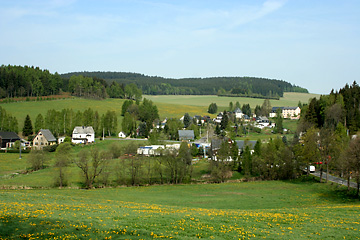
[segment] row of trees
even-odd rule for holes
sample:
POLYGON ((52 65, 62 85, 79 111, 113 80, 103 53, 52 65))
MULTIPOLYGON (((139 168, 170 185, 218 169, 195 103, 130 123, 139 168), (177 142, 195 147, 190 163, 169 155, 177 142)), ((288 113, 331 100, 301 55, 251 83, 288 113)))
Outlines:
MULTIPOLYGON (((85 148, 74 155, 73 148, 70 143, 63 143, 56 148, 55 155, 55 160, 53 166, 56 170, 56 174, 54 177, 54 186, 64 187, 68 184, 69 176, 69 167, 78 167, 83 178, 82 184, 86 188, 91 188, 95 185, 107 185, 111 184, 124 185, 138 185, 158 183, 170 183, 177 184, 190 181, 192 176, 192 159, 191 150, 187 143, 182 143, 178 153, 168 150, 164 150, 158 158, 146 158, 138 156, 124 157, 119 156, 132 155, 136 154, 137 145, 133 143, 123 147, 118 143, 113 143, 108 150, 101 150, 94 146, 90 148, 85 148)), ((32 170, 36 171, 48 167, 48 161, 49 157, 45 151, 34 150, 29 153, 28 163, 32 170)))
POLYGON ((109 87, 107 83, 104 79, 93 77, 87 77, 80 75, 74 75, 70 77, 68 91, 76 96, 82 97, 93 98, 98 98, 103 99, 108 97, 113 98, 131 99, 139 101, 142 97, 142 93, 140 89, 134 83, 130 83, 126 85, 117 83, 118 82, 112 82, 109 87))
POLYGON ((83 112, 79 111, 75 112, 74 110, 70 109, 63 109, 58 111, 54 109, 48 110, 45 116, 38 114, 33 125, 29 115, 27 115, 24 122, 23 135, 28 137, 34 133, 36 134, 40 129, 48 129, 56 136, 71 136, 73 130, 75 126, 92 126, 94 130, 96 135, 100 136, 103 134, 111 136, 117 133, 118 121, 115 111, 108 110, 105 114, 99 115, 98 112, 89 108, 83 112))
MULTIPOLYGON (((272 109, 271 104, 269 99, 265 99, 262 105, 256 105, 254 112, 257 116, 268 116, 272 109)), ((250 106, 250 104, 243 104, 241 107, 241 105, 238 101, 234 104, 233 102, 229 102, 228 112, 232 112, 236 110, 238 107, 242 112, 242 113, 248 115, 246 116, 251 116, 252 112, 252 110, 250 106)), ((218 108, 216 103, 211 103, 208 108, 208 112, 212 114, 218 113, 217 112, 218 108)))

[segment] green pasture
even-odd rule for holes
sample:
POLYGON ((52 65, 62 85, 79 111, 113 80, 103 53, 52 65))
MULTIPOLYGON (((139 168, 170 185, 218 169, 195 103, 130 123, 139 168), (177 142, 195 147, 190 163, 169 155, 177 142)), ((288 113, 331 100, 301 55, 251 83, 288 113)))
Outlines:
MULTIPOLYGON (((54 187, 55 181, 59 174, 59 170, 54 166, 55 160, 55 153, 47 153, 47 157, 46 168, 36 171, 31 171, 31 166, 28 162, 29 154, 22 154, 22 159, 19 159, 19 153, 0 153, 0 187, 3 186, 7 188, 50 188, 54 187)), ((104 170, 109 180, 106 184, 108 186, 131 185, 131 174, 128 166, 132 164, 132 158, 126 157, 123 151, 124 147, 131 143, 138 145, 149 145, 148 141, 144 140, 129 141, 127 140, 108 140, 100 141, 98 140, 96 144, 88 146, 77 145, 72 148, 72 158, 76 158, 78 153, 84 148, 90 148, 94 147, 98 148, 102 151, 107 150, 115 146, 119 146, 122 157, 109 160, 107 166, 104 170), (123 174, 119 183, 117 178, 118 174, 123 174)), ((155 165, 157 161, 155 157, 149 157, 139 156, 134 158, 137 163, 141 161, 137 178, 140 184, 157 183, 161 182, 159 174, 155 169, 155 165)), ((63 169, 66 179, 67 187, 78 188, 83 186, 83 176, 81 171, 73 162, 69 166, 63 169)), ((204 181, 201 176, 209 172, 209 163, 204 160, 200 160, 193 164, 192 178, 198 181, 204 181)), ((163 171, 163 181, 166 182, 171 178, 164 168, 163 171)), ((96 186, 103 186, 102 178, 98 177, 96 186)), ((233 178, 240 178, 235 174, 233 178)))
MULTIPOLYGON (((22 158, 19 160, 19 153, 0 153, 0 186, 17 187, 21 187, 42 188, 40 187, 50 188, 54 186, 55 178, 59 175, 59 170, 54 167, 55 159, 55 153, 47 153, 47 160, 45 168, 34 172, 31 171, 28 159, 29 154, 22 154, 22 158)), ((101 141, 97 139, 95 144, 87 146, 81 145, 77 145, 72 148, 72 155, 74 159, 81 149, 95 147, 104 150, 108 150, 113 143, 121 147, 125 146, 131 142, 129 141, 113 141, 109 140, 101 141)), ((81 187, 82 177, 82 171, 72 163, 68 167, 64 168, 68 186, 71 187, 81 187)), ((114 169, 119 163, 119 159, 113 159, 109 161, 109 168, 114 169)), ((147 141, 143 141, 133 141, 139 145, 145 145, 147 141)), ((111 174, 111 180, 113 180, 115 173, 111 174)))
MULTIPOLYGON (((118 128, 120 131, 122 118, 121 115, 121 108, 124 101, 123 99, 113 99, 97 100, 77 98, 72 98, 70 99, 63 99, 47 101, 36 101, 4 103, 0 105, 3 108, 18 119, 20 132, 22 130, 24 121, 27 114, 29 114, 34 124, 37 115, 40 113, 45 117, 47 111, 51 109, 60 110, 68 108, 77 111, 83 111, 89 108, 99 112, 100 116, 109 110, 117 112, 118 124, 118 128)), ((210 103, 215 102, 218 106, 220 111, 226 110, 231 101, 235 104, 237 100, 241 105, 246 104, 250 104, 251 108, 255 108, 256 105, 262 105, 264 99, 223 97, 211 96, 187 95, 164 95, 158 96, 146 95, 144 97, 153 101, 158 108, 161 119, 168 118, 179 118, 188 112, 191 116, 196 115, 209 115, 213 117, 216 115, 207 114, 208 107, 210 103)), ((292 93, 285 93, 283 98, 279 100, 270 100, 272 106, 297 106, 299 101, 307 103, 310 98, 320 96, 316 94, 292 93)))
MULTIPOLYGON (((216 103, 218 107, 225 109, 228 108, 230 101, 234 104, 238 101, 242 107, 243 104, 250 104, 250 106, 253 110, 257 105, 262 105, 265 99, 253 98, 231 97, 220 97, 213 95, 147 95, 143 97, 151 100, 156 103, 175 104, 179 105, 200 106, 206 107, 206 111, 210 103, 216 103)), ((309 99, 314 97, 319 98, 319 94, 296 93, 288 92, 284 93, 284 97, 279 100, 270 100, 270 102, 273 107, 286 106, 298 106, 299 101, 303 103, 308 103, 309 99)))
POLYGON ((359 239, 360 225, 359 219, 360 205, 358 201, 348 197, 343 189, 329 184, 321 184, 306 178, 294 181, 279 181, 215 184, 187 185, 174 185, 139 187, 110 188, 91 190, 70 189, 0 190, 0 239, 149 239, 162 238, 185 239, 344 239, 359 239))

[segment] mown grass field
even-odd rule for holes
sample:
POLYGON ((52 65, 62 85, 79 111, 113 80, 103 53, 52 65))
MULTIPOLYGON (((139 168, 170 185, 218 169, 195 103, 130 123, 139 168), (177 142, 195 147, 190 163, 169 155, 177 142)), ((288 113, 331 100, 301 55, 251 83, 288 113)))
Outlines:
POLYGON ((27 190, 0 190, 0 239, 149 239, 162 238, 185 239, 344 239, 358 239, 360 235, 360 223, 359 219, 360 205, 357 200, 348 199, 343 192, 331 185, 322 184, 311 181, 299 181, 283 181, 190 185, 157 186, 86 190, 71 189, 27 190))
MULTIPOLYGON (((51 109, 60 110, 68 108, 77 111, 83 111, 91 107, 94 111, 98 111, 100 115, 105 113, 109 110, 117 112, 118 124, 119 131, 121 127, 121 108, 124 100, 120 99, 93 100, 89 99, 73 98, 68 99, 63 99, 47 101, 37 101, 4 103, 0 105, 3 108, 18 119, 20 131, 23 127, 23 125, 26 115, 29 114, 34 124, 37 115, 40 113, 45 117, 47 111, 51 109)), ((256 105, 262 105, 264 99, 223 97, 211 96, 166 95, 160 96, 153 96, 147 95, 143 97, 150 99, 157 105, 161 119, 168 118, 179 118, 188 112, 191 116, 196 115, 209 115, 215 117, 207 112, 209 104, 213 102, 217 104, 219 108, 218 111, 222 111, 228 108, 230 102, 236 103, 237 100, 241 104, 250 104, 251 108, 255 108, 256 105)), ((308 102, 309 98, 320 96, 316 94, 292 93, 285 93, 284 97, 279 100, 270 100, 272 106, 297 106, 299 101, 306 103, 308 102)))
MULTIPOLYGON (((262 105, 265 99, 252 98, 230 97, 221 97, 210 95, 156 95, 158 96, 149 95, 145 96, 145 97, 157 103, 176 104, 194 106, 201 106, 206 107, 206 111, 210 103, 216 103, 220 110, 228 108, 230 102, 233 102, 234 106, 237 101, 238 101, 242 107, 243 104, 250 104, 250 106, 253 110, 257 105, 262 105)), ((319 98, 321 95, 317 94, 295 93, 285 92, 284 97, 279 100, 270 100, 270 102, 273 107, 284 106, 297 106, 299 101, 303 103, 308 103, 309 99, 314 97, 319 98)))

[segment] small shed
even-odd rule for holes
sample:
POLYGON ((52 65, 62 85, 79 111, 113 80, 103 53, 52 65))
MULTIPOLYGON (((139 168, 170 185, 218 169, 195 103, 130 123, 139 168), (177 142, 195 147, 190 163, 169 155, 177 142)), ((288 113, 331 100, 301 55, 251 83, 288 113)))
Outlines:
POLYGON ((125 133, 121 131, 120 133, 119 131, 118 137, 121 138, 126 138, 126 134, 125 133))

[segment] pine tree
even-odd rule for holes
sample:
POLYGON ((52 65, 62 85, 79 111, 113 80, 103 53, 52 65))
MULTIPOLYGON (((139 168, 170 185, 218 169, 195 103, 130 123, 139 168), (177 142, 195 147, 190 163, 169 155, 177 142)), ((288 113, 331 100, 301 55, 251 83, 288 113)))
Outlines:
POLYGON ((187 113, 185 113, 183 121, 184 125, 185 128, 189 127, 191 123, 191 118, 189 114, 187 113))
POLYGON ((23 133, 24 136, 28 136, 33 134, 33 129, 31 120, 29 115, 27 115, 24 122, 23 133))

